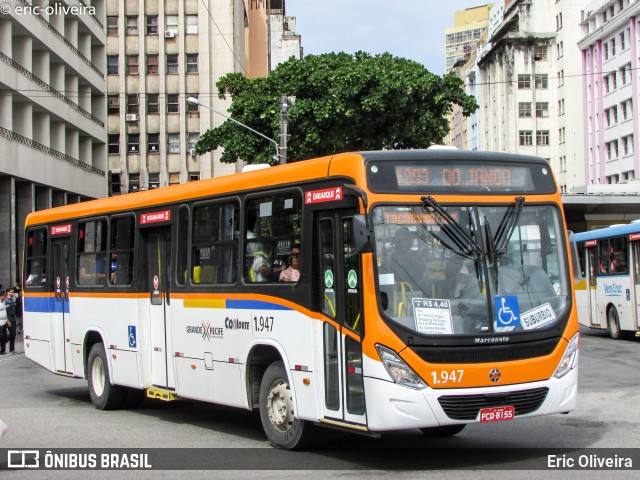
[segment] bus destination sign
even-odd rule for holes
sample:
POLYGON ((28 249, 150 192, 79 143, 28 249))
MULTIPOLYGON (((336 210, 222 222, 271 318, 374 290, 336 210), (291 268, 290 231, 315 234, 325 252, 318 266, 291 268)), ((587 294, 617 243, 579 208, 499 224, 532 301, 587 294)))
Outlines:
POLYGON ((394 193, 399 192, 427 194, 434 193, 443 193, 458 194, 473 193, 486 194, 512 192, 527 193, 531 192, 548 194, 557 192, 557 186, 552 176, 550 167, 541 162, 532 164, 500 161, 487 161, 479 162, 461 160, 448 162, 440 161, 375 162, 368 165, 367 176, 369 187, 374 193, 394 193))
POLYGON ((398 187, 429 187, 433 186, 440 187, 465 188, 480 189, 485 188, 501 190, 508 190, 514 188, 523 188, 526 184, 528 169, 522 167, 504 166, 465 165, 447 166, 439 165, 431 166, 396 166, 395 170, 398 187))

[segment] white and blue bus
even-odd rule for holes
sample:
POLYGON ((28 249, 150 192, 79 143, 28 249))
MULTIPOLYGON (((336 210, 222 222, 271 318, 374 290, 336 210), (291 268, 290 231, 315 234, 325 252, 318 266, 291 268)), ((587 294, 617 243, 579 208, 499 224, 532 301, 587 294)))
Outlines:
POLYGON ((639 331, 640 303, 640 223, 624 224, 581 233, 575 235, 579 254, 581 271, 583 279, 576 284, 576 298, 579 322, 591 328, 607 329, 612 338, 619 339, 639 331))

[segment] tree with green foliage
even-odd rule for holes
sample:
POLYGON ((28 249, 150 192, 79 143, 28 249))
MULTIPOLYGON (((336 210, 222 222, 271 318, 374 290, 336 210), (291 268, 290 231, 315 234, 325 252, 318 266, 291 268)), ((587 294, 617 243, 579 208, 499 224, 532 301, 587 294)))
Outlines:
MULTIPOLYGON (((345 53, 333 53, 307 56, 300 60, 292 58, 276 67, 266 78, 248 78, 239 72, 224 75, 217 83, 220 99, 230 95, 233 101, 229 110, 232 118, 277 141, 279 133, 280 103, 282 95, 296 96, 295 104, 289 109, 288 162, 348 151, 423 148, 442 142, 449 129, 447 115, 451 113, 453 103, 461 106, 466 117, 478 108, 475 98, 464 93, 462 80, 454 74, 447 74, 441 77, 430 72, 419 63, 389 54, 374 55, 358 52, 352 55, 345 53)), ((250 163, 274 163, 274 144, 228 120, 220 126, 204 133, 196 146, 196 154, 202 154, 223 146, 222 161, 230 164, 242 159, 250 163)))

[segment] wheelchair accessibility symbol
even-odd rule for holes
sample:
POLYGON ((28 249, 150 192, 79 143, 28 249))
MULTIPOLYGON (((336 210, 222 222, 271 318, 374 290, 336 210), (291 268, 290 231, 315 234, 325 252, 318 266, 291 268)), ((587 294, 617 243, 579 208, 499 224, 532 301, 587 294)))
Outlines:
POLYGON ((495 314, 498 327, 513 327, 520 326, 520 316, 518 300, 518 296, 496 296, 494 302, 495 314))
POLYGON ((136 326, 129 325, 128 328, 129 347, 134 349, 137 345, 136 330, 136 326))

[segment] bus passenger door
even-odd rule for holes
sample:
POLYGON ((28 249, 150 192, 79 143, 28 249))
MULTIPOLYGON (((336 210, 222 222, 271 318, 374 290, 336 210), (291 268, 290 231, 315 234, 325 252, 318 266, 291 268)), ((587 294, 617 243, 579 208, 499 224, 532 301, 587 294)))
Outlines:
POLYGON ((633 326, 636 331, 640 328, 640 241, 631 241, 631 257, 629 260, 629 264, 631 267, 632 283, 631 281, 632 287, 634 293, 632 307, 633 326))
POLYGON ((339 211, 318 215, 316 222, 318 249, 321 267, 317 270, 323 313, 332 321, 324 321, 322 329, 322 347, 324 378, 324 416, 326 421, 359 425, 366 425, 366 413, 363 380, 361 339, 364 333, 364 323, 362 315, 360 258, 353 250, 351 220, 352 212, 339 211))
POLYGON ((588 247, 586 250, 586 259, 587 263, 585 267, 587 276, 587 294, 588 312, 590 324, 591 327, 600 327, 600 320, 598 315, 597 302, 597 276, 599 272, 599 266, 597 263, 597 248, 593 247, 588 247))
POLYGON ((160 228, 148 231, 147 242, 148 277, 149 303, 149 317, 152 381, 153 385, 166 388, 175 388, 175 381, 171 350, 171 338, 166 334, 170 331, 170 270, 171 232, 170 228, 160 228))
POLYGON ((55 371, 67 373, 72 373, 72 365, 70 335, 69 300, 69 282, 70 268, 69 264, 70 246, 70 240, 66 238, 52 240, 53 258, 53 276, 54 302, 51 314, 52 322, 52 340, 51 345, 55 371))

